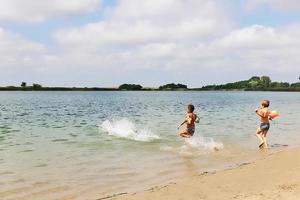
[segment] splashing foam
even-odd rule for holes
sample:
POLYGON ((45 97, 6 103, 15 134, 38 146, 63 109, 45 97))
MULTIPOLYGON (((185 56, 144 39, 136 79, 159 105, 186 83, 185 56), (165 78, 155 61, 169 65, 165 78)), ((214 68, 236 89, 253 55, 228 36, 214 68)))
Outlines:
POLYGON ((213 138, 204 138, 200 136, 195 136, 191 139, 185 139, 185 140, 184 144, 179 147, 175 146, 168 146, 168 145, 160 147, 160 150, 170 152, 178 153, 182 155, 189 156, 197 155, 202 154, 206 154, 208 153, 222 150, 224 147, 222 143, 220 142, 215 142, 213 138))
POLYGON ((116 121, 112 121, 112 122, 108 120, 104 121, 102 124, 97 127, 101 128, 110 135, 122 138, 125 138, 137 141, 141 141, 145 142, 152 141, 156 139, 159 139, 159 136, 154 134, 149 130, 145 129, 138 129, 133 122, 132 122, 127 119, 121 119, 123 120, 116 121))
POLYGON ((185 141, 189 146, 200 149, 209 150, 217 151, 223 149, 223 144, 219 142, 215 142, 213 138, 208 138, 198 137, 196 136, 191 139, 185 139, 185 141))

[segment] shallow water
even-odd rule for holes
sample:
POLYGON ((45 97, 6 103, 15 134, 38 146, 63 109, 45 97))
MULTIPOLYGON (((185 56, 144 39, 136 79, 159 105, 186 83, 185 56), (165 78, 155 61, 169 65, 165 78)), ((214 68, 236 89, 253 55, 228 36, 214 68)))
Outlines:
POLYGON ((262 154, 257 149, 258 142, 254 133, 260 122, 254 112, 258 106, 261 99, 271 99, 271 110, 278 110, 282 115, 271 123, 269 138, 272 147, 269 152, 278 151, 287 147, 299 146, 300 93, 268 92, 0 92, 0 199, 96 199, 106 194, 117 192, 142 190, 154 185, 166 183, 183 176, 194 175, 205 171, 216 170, 235 166, 240 163, 259 158, 262 154), (200 122, 197 126, 194 140, 185 140, 179 137, 176 127, 185 115, 186 104, 194 103, 196 108, 195 112, 202 117, 200 122))

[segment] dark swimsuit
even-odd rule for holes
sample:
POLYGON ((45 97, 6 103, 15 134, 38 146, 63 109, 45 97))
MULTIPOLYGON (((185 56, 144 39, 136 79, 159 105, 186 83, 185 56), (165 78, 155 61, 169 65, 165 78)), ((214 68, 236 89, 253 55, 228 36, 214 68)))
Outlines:
POLYGON ((193 125, 189 127, 187 127, 186 132, 191 136, 193 136, 195 132, 195 125, 194 124, 197 117, 197 115, 193 114, 193 115, 192 119, 193 125))
POLYGON ((260 125, 260 129, 263 131, 268 131, 270 127, 270 123, 261 123, 260 125))
POLYGON ((187 128, 187 130, 186 130, 189 135, 193 136, 195 132, 195 128, 187 128))

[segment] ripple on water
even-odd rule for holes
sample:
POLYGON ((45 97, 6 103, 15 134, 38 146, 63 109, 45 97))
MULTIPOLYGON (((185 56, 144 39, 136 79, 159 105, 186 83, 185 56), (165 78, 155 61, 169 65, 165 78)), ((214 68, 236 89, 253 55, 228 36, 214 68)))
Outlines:
POLYGON ((63 127, 65 126, 61 126, 53 125, 52 128, 57 129, 65 128, 63 127))
POLYGON ((62 138, 60 139, 56 139, 50 140, 53 142, 59 142, 70 141, 67 139, 62 138))
POLYGON ((5 172, 0 172, 0 176, 9 175, 16 174, 14 172, 8 171, 3 171, 5 172))
POLYGON ((38 168, 47 167, 49 165, 45 163, 44 163, 42 164, 41 164, 33 166, 33 167, 38 168))
POLYGON ((73 133, 69 133, 71 134, 67 134, 73 137, 78 137, 78 135, 73 133))
POLYGON ((32 149, 29 149, 25 150, 19 151, 19 153, 24 153, 33 152, 33 150, 32 149))
POLYGON ((31 142, 26 142, 22 145, 33 145, 33 143, 31 142))

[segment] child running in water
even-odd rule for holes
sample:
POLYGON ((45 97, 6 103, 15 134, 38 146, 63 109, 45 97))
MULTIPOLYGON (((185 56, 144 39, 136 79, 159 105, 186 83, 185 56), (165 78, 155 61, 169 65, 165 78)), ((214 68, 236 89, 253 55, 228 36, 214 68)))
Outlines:
POLYGON ((195 129, 195 122, 198 123, 199 123, 199 119, 196 114, 192 113, 194 112, 194 106, 192 105, 188 105, 187 109, 187 113, 186 117, 183 121, 178 127, 178 130, 182 125, 186 124, 186 130, 181 132, 180 135, 180 136, 188 138, 190 138, 194 135, 195 129))
POLYGON ((256 134, 256 135, 260 141, 259 149, 260 148, 268 148, 267 140, 266 138, 269 128, 270 128, 269 117, 270 112, 269 112, 268 108, 270 104, 269 100, 263 100, 261 103, 260 109, 259 107, 255 112, 260 118, 261 123, 259 128, 257 129, 256 134))

